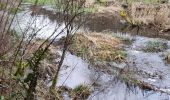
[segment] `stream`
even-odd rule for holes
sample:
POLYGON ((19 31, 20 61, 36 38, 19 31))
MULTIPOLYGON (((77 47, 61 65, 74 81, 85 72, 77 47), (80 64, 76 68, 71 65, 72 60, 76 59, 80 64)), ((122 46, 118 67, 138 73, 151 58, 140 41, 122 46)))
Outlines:
MULTIPOLYGON (((89 96, 88 100, 170 100, 170 64, 166 63, 164 59, 163 54, 170 51, 170 41, 165 39, 158 38, 154 38, 138 35, 134 35, 126 33, 118 32, 119 28, 118 30, 112 29, 114 30, 113 35, 117 35, 122 37, 126 37, 130 38, 134 40, 131 45, 127 45, 123 48, 127 51, 128 56, 127 59, 128 66, 133 69, 139 73, 137 76, 139 79, 147 83, 152 84, 157 87, 158 87, 162 90, 168 93, 163 93, 154 91, 144 90, 138 87, 130 87, 124 82, 120 80, 113 74, 109 74, 93 68, 85 61, 78 57, 67 52, 59 77, 58 86, 64 85, 73 88, 81 84, 92 85, 95 81, 94 92, 89 96), (147 44, 148 41, 162 41, 167 43, 167 48, 159 52, 144 52, 143 49, 147 44), (147 73, 147 75, 144 74, 147 73)), ((51 20, 48 16, 44 15, 32 15, 32 11, 26 7, 25 11, 19 12, 16 17, 14 22, 12 28, 19 32, 24 33, 24 32, 33 33, 37 34, 36 38, 40 38, 44 39, 48 37, 53 33, 56 35, 65 27, 65 24, 59 21, 55 20, 51 20), (60 27, 54 33, 54 31, 58 25, 60 27)), ((66 35, 65 30, 56 38, 59 39, 66 35)), ((33 34, 27 34, 28 38, 33 34)), ((107 29, 107 25, 103 28, 107 29)), ((114 26, 109 25, 109 28, 114 26)), ((91 29, 90 26, 86 29, 91 29)), ((82 32, 82 29, 78 30, 82 32)), ((95 30, 98 31, 103 31, 101 30, 95 30)), ((94 31, 95 27, 94 29, 90 31, 94 31)))

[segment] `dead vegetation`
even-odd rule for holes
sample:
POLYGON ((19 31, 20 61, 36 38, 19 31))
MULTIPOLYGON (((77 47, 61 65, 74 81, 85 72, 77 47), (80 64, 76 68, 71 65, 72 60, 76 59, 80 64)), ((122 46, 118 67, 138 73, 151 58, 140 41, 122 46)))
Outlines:
MULTIPOLYGON (((72 53, 92 62, 98 61, 117 62, 124 62, 126 58, 126 52, 120 47, 123 43, 123 41, 118 38, 108 35, 99 33, 83 34, 82 34, 78 33, 80 34, 75 34, 70 42, 70 47, 68 50, 72 53)), ((2 90, 1 92, 4 97, 7 93, 16 95, 18 96, 14 96, 15 98, 24 99, 26 94, 27 93, 23 93, 23 89, 28 89, 28 85, 31 82, 35 81, 28 78, 30 78, 27 66, 28 62, 25 62, 37 53, 38 49, 45 49, 48 45, 50 43, 46 42, 44 45, 43 43, 44 41, 39 40, 38 42, 37 40, 27 44, 25 43, 21 44, 24 48, 24 54, 19 57, 14 63, 14 67, 13 65, 12 74, 9 67, 8 69, 8 64, 3 63, 0 67, 0 72, 2 72, 2 78, 0 78, 0 87, 2 90), (39 48, 42 43, 43 45, 41 48, 39 48), (27 78, 29 82, 27 85, 27 78), (18 74, 22 75, 20 76, 16 75, 18 74), (15 72, 17 73, 15 76, 15 72), (25 77, 26 75, 27 77, 26 79, 25 77)), ((37 85, 35 86, 36 88, 35 98, 40 99, 55 99, 56 97, 62 98, 62 97, 58 90, 56 93, 57 95, 51 93, 50 92, 45 82, 47 79, 47 75, 50 76, 51 81, 57 69, 58 62, 55 61, 55 59, 60 57, 57 51, 58 48, 53 45, 52 45, 50 46, 49 46, 45 56, 38 66, 40 66, 36 72, 36 77, 38 75, 37 85)), ((63 91, 70 91, 70 94, 72 98, 79 99, 86 99, 90 94, 89 87, 83 85, 79 85, 75 89, 63 88, 62 87, 63 91)), ((1 42, 0 48, 3 52, 0 51, 0 54, 5 52, 9 50, 7 47, 12 47, 7 45, 12 43, 8 40, 12 39, 7 35, 5 36, 0 37, 0 44, 1 42)), ((157 22, 154 22, 154 25, 157 25, 161 27, 165 28, 164 26, 168 24, 166 23, 162 24, 158 24, 162 21, 166 21, 165 19, 170 15, 166 14, 164 18, 164 10, 160 10, 160 16, 157 17, 161 19, 156 19, 156 16, 155 18, 157 22)), ((149 88, 153 90, 157 90, 151 86, 134 79, 132 78, 126 78, 128 79, 126 80, 131 79, 130 82, 135 83, 140 86, 142 87, 149 88)), ((151 22, 149 21, 145 19, 146 20, 142 22, 151 22)), ((10 62, 11 58, 8 58, 8 62, 10 62)), ((139 15, 136 17, 142 16, 144 15, 139 15)), ((36 67, 34 66, 29 66, 32 67, 36 67)), ((126 40, 124 41, 128 41, 130 40, 126 40)), ((152 49, 154 49, 155 45, 152 49)), ((11 98, 12 96, 8 97, 11 98)), ((41 50, 40 53, 41 55, 41 50)))
POLYGON ((124 61, 126 57, 126 53, 122 50, 121 45, 124 43, 117 38, 116 38, 111 35, 98 33, 92 33, 88 34, 78 33, 77 35, 76 33, 72 40, 70 45, 69 50, 71 53, 81 57, 84 59, 91 61, 89 62, 101 61, 105 61, 110 62, 115 61, 122 62, 124 61))
POLYGON ((123 16, 126 20, 132 24, 139 25, 145 24, 146 25, 151 25, 157 29, 157 31, 165 31, 169 29, 170 29, 170 5, 168 4, 156 4, 158 5, 152 4, 146 4, 139 2, 134 3, 136 2, 132 3, 128 12, 123 16))
MULTIPOLYGON (((144 81, 141 79, 140 80, 138 75, 144 73, 141 71, 137 71, 136 69, 136 71, 129 69, 123 69, 122 71, 121 69, 120 76, 119 75, 120 79, 121 79, 126 83, 129 88, 136 87, 138 87, 142 89, 142 90, 155 91, 168 94, 169 96, 170 92, 167 90, 169 89, 159 87, 155 85, 154 85, 151 83, 144 81)), ((150 76, 150 75, 148 72, 147 74, 150 76)))
MULTIPOLYGON (((91 90, 89 86, 84 85, 80 85, 74 88, 70 88, 66 86, 64 86, 56 87, 55 91, 51 92, 49 89, 48 85, 50 81, 52 81, 54 75, 58 67, 57 66, 59 62, 58 62, 55 60, 61 57, 58 52, 59 48, 53 45, 51 45, 48 49, 45 59, 42 60, 39 66, 40 66, 38 70, 38 77, 36 89, 36 93, 34 93, 34 98, 36 98, 42 100, 52 100, 50 99, 57 100, 64 100, 65 94, 66 93, 68 93, 69 98, 73 98, 74 100, 83 99, 87 99, 91 92, 91 90)), ((8 73, 10 72, 10 68, 8 67, 2 67, 3 64, 5 64, 5 62, 1 63, 0 69, 0 73, 3 75, 0 79, 0 84, 1 94, 0 96, 2 96, 6 98, 17 99, 25 99, 25 95, 26 95, 25 91, 28 87, 27 80, 29 80, 29 75, 31 72, 29 68, 24 66, 28 63, 23 61, 22 64, 22 69, 18 71, 17 72, 17 68, 13 68, 12 73, 8 73), (10 74, 13 74, 14 76, 10 80, 10 74), (14 75, 16 73, 18 73, 21 75, 14 75), (9 96, 9 93, 13 95, 9 96), (28 78, 27 76, 28 74, 28 78)), ((42 44, 43 40, 38 40, 34 41, 28 45, 28 49, 25 50, 26 54, 22 57, 29 59, 30 59, 41 44, 42 44)), ((48 43, 48 42, 44 44, 42 48, 45 48, 48 43)), ((19 61, 18 64, 15 66, 18 67, 19 61)), ((7 62, 8 64, 10 63, 8 62, 7 62)))
MULTIPOLYGON (((67 40, 65 41, 63 49, 64 49, 62 55, 58 55, 57 50, 58 48, 53 45, 53 43, 58 36, 54 34, 60 26, 61 25, 54 27, 56 28, 48 38, 43 40, 36 40, 36 38, 37 32, 41 30, 42 28, 34 33, 34 32, 29 36, 31 37, 26 37, 26 35, 28 35, 29 28, 24 31, 21 31, 21 36, 18 41, 11 41, 16 43, 13 45, 9 40, 13 39, 5 36, 9 35, 7 33, 12 29, 10 29, 15 16, 17 12, 18 11, 14 11, 14 14, 10 14, 9 11, 11 7, 15 6, 17 10, 20 6, 22 0, 20 1, 18 5, 14 5, 12 1, 13 0, 2 0, 5 1, 5 6, 7 7, 2 8, 2 12, 3 12, 1 17, 0 33, 2 41, 0 41, 3 45, 0 45, 0 48, 2 48, 3 53, 7 55, 7 56, 1 58, 0 60, 2 60, 0 67, 1 76, 0 81, 0 91, 1 93, 0 98, 9 99, 21 99, 27 100, 42 99, 49 100, 53 99, 57 100, 60 99, 60 94, 58 97, 58 92, 56 88, 57 78, 58 80, 58 74, 59 72, 65 57, 65 54, 67 50, 67 40), (11 50, 7 54, 5 49, 7 45, 7 44, 10 44, 11 50), (52 82, 51 88, 47 87, 49 81, 52 82), (60 57, 59 61, 57 63, 56 58, 60 57), (8 10, 8 4, 10 8, 8 10), (50 37, 55 36, 52 38, 50 37), (13 47, 11 47, 12 44, 13 47), (2 40, 7 40, 5 41, 2 40)), ((63 33, 64 30, 67 30, 67 34, 66 38, 72 31, 74 26, 72 26, 73 22, 73 20, 77 17, 75 16, 79 16, 84 12, 78 12, 78 11, 82 6, 83 8, 83 3, 79 0, 76 4, 72 4, 73 0, 67 0, 66 5, 61 5, 65 7, 64 12, 65 16, 62 16, 65 21, 65 25, 66 25, 61 31, 59 34, 63 33), (70 10, 73 14, 72 18, 67 18, 70 12, 70 10)))
MULTIPOLYGON (((28 66, 26 68, 27 64, 26 60, 23 60, 20 66, 20 61, 16 60, 13 65, 13 62, 9 63, 10 59, 8 55, 7 54, 5 58, 1 58, 1 60, 6 58, 6 64, 5 62, 1 62, 0 71, 2 75, 0 79, 0 85, 1 91, 0 91, 2 96, 5 96, 5 98, 18 99, 24 99, 25 95, 25 89, 29 88, 28 87, 27 83, 25 82, 29 79, 25 76, 29 75, 31 72, 28 66), (7 67, 7 66, 11 66, 12 64, 13 66, 13 70, 11 72, 11 67, 7 67), (13 94, 13 96, 9 96, 9 94, 13 94), (10 75, 12 74, 12 80, 10 76, 10 75), (4 63, 4 67, 3 65, 4 63)), ((57 68, 56 66, 57 62, 55 62, 55 58, 59 57, 59 56, 56 50, 58 49, 52 45, 52 46, 49 47, 48 52, 48 53, 45 59, 41 61, 40 67, 38 71, 39 74, 38 79, 36 91, 37 91, 35 95, 37 97, 47 96, 50 93, 45 93, 49 91, 48 90, 47 83, 45 83, 48 79, 47 80, 47 76, 51 76, 48 78, 52 80, 54 74, 57 68), (42 94, 43 93, 45 94, 42 94)), ((35 51, 36 51, 43 41, 39 40, 40 41, 34 41, 34 43, 30 43, 28 46, 29 49, 26 49, 25 54, 26 55, 22 56, 23 58, 28 59, 32 57, 35 51)), ((45 44, 44 47, 45 49, 45 44)))

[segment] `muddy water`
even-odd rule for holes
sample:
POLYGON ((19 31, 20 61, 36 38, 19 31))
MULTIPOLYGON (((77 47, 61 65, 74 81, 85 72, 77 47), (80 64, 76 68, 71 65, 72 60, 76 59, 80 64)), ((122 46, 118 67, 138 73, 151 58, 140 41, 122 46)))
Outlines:
MULTIPOLYGON (((137 87, 130 87, 122 81, 121 81, 113 74, 104 73, 99 70, 93 69, 93 67, 90 67, 88 63, 80 58, 69 53, 67 53, 64 62, 60 75, 59 79, 58 86, 65 85, 69 87, 73 88, 81 84, 86 84, 90 86, 93 84, 92 88, 94 92, 90 95, 89 100, 170 100, 170 95, 163 93, 153 91, 149 91, 143 90, 137 87)), ((130 68, 134 69, 140 74, 136 76, 139 79, 150 84, 152 84, 169 93, 170 85, 169 87, 170 79, 170 65, 165 63, 163 55, 163 53, 170 50, 170 41, 164 39, 154 38, 144 37, 146 36, 122 34, 118 33, 113 35, 118 35, 123 37, 127 36, 135 41, 130 45, 125 46, 125 48, 128 53, 128 57, 127 62, 130 68), (142 49, 148 41, 152 41, 155 40, 160 40, 168 43, 168 49, 161 52, 156 53, 150 52, 144 52, 142 49)), ((38 38, 46 38, 50 36, 58 26, 60 26, 57 31, 55 31, 54 36, 58 34, 65 26, 61 21, 52 20, 48 16, 40 15, 36 15, 32 16, 32 11, 25 9, 27 10, 18 14, 13 24, 13 28, 18 31, 23 33, 26 32, 28 33, 27 36, 31 36, 31 33, 36 33, 38 38), (38 30, 42 28, 42 30, 38 30)), ((98 30, 94 23, 93 25, 91 25, 96 27, 87 27, 90 31, 101 31, 111 28, 110 25, 107 27, 100 27, 100 30, 98 30)), ((65 35, 64 30, 61 35, 57 38, 60 38, 65 35)), ((96 22, 97 20, 93 21, 91 22, 96 22)), ((97 24, 100 25, 102 24, 97 24)))

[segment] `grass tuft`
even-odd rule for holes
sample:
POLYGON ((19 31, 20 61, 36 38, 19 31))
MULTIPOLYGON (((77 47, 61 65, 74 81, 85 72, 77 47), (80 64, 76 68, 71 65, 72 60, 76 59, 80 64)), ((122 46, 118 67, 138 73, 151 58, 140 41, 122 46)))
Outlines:
POLYGON ((90 89, 91 88, 85 85, 79 85, 77 86, 73 89, 71 95, 73 99, 74 97, 74 100, 75 100, 79 99, 77 100, 82 99, 84 100, 87 99, 91 92, 90 89))
POLYGON ((154 40, 156 41, 151 41, 147 42, 147 45, 142 49, 146 52, 161 52, 167 49, 168 47, 167 43, 160 41, 154 40))

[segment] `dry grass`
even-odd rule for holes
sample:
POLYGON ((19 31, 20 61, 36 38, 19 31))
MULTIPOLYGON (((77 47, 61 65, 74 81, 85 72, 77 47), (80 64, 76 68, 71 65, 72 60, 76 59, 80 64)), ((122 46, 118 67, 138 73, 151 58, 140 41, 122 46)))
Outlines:
POLYGON ((161 28, 165 29, 169 29, 170 27, 170 5, 161 5, 159 10, 157 12, 155 17, 154 18, 154 22, 155 24, 160 26, 161 28))
POLYGON ((131 19, 133 23, 140 23, 148 25, 151 24, 155 26, 161 30, 165 30, 170 28, 170 5, 168 4, 160 4, 156 5, 152 4, 145 4, 137 2, 136 3, 132 3, 131 5, 130 12, 130 19, 131 19))
POLYGON ((90 34, 76 34, 69 49, 72 53, 82 57, 83 58, 93 62, 96 61, 114 61, 119 60, 119 61, 121 60, 116 58, 120 58, 117 56, 124 58, 124 53, 123 55, 122 51, 120 47, 120 43, 121 45, 122 43, 119 39, 114 37, 110 35, 96 33, 92 33, 90 34))

